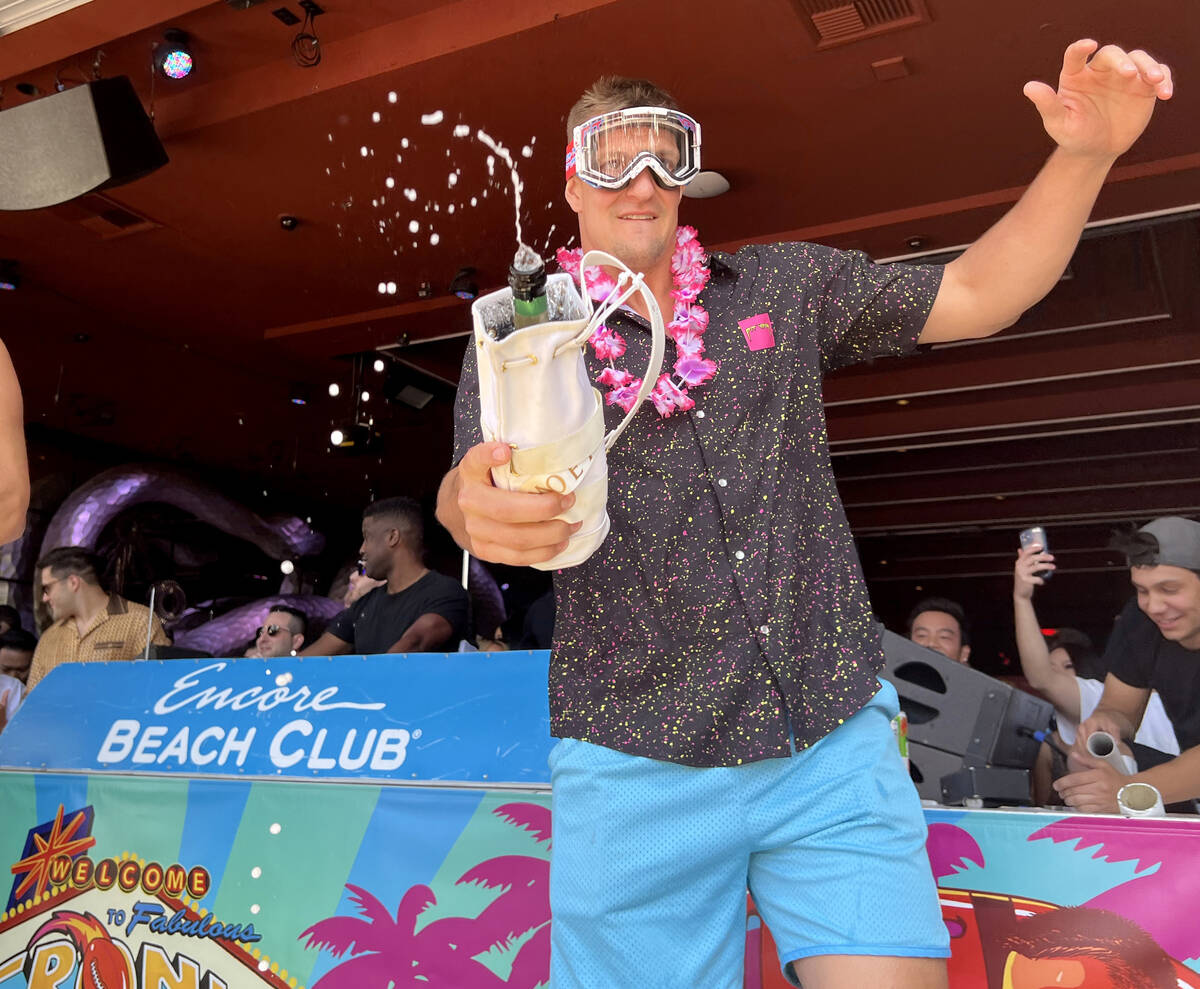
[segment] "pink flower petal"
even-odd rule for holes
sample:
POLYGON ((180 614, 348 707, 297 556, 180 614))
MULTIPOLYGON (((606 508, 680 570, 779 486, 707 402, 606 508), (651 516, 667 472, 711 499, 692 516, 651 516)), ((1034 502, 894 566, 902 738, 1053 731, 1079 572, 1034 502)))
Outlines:
POLYGON ((578 279, 579 266, 582 258, 582 248, 578 248, 571 250, 564 248, 559 248, 556 252, 556 259, 561 270, 569 274, 578 279))
POLYGON ((626 348, 626 343, 620 335, 610 330, 605 326, 600 326, 592 335, 590 340, 597 358, 603 361, 609 361, 617 359, 624 355, 626 348))
POLYGON ((591 266, 585 270, 585 277, 588 287, 588 292, 593 301, 603 301, 616 288, 616 281, 604 268, 597 266, 591 266))
POLYGON ((629 384, 633 379, 630 373, 621 369, 610 367, 605 369, 595 378, 596 382, 604 386, 615 388, 622 387, 629 384))
POLYGON ((718 368, 715 362, 690 356, 682 356, 675 363, 674 370, 684 383, 689 386, 695 386, 705 383, 714 376, 718 368))
POLYGON ((637 398, 637 392, 641 385, 641 379, 634 379, 631 383, 623 387, 612 390, 606 397, 606 403, 610 405, 618 405, 627 413, 634 405, 637 398))

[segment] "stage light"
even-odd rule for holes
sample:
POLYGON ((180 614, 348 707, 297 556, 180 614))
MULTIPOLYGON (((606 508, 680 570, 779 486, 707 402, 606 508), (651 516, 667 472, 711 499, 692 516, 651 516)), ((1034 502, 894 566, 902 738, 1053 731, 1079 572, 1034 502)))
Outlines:
POLYGON ((365 403, 370 400, 370 392, 364 389, 361 393, 361 401, 365 403))
POLYGON ((374 429, 371 421, 348 419, 334 426, 330 435, 331 446, 339 453, 365 453, 376 449, 381 438, 374 429))
POLYGON ((156 49, 154 57, 155 67, 166 77, 175 80, 180 80, 190 76, 194 66, 194 60, 188 45, 188 37, 185 32, 175 29, 168 29, 164 35, 164 40, 156 49))
POLYGON ((337 397, 340 393, 340 386, 336 383, 331 383, 328 387, 328 394, 332 397, 337 397))
POLYGON ((460 268, 452 280, 449 287, 451 293, 461 299, 468 300, 474 299, 478 293, 478 286, 472 277, 476 269, 470 266, 465 266, 460 268))
POLYGON ((306 384, 299 382, 294 382, 290 385, 289 392, 289 398, 291 403, 295 405, 302 406, 306 405, 312 393, 306 384))
POLYGON ((385 362, 380 358, 376 358, 373 364, 373 368, 375 372, 383 372, 385 369, 385 362))
POLYGON ((13 291, 17 290, 20 286, 20 278, 19 265, 16 260, 10 260, 0 259, 0 290, 13 291))

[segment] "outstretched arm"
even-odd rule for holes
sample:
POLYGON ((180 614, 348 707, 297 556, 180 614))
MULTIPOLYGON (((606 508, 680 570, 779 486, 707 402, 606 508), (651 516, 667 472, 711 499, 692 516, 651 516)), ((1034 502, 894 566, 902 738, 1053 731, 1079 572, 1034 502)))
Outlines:
POLYGON ((25 525, 30 493, 29 475, 24 433, 21 391, 6 348, 0 341, 0 545, 20 537, 25 525))
POLYGON ((453 635, 453 627, 443 615, 431 612, 420 616, 387 651, 391 653, 414 653, 457 648, 457 643, 452 641, 453 635))
POLYGON ((1076 676, 1073 672, 1057 668, 1051 663, 1049 650, 1039 624, 1032 600, 1034 587, 1044 584, 1044 578, 1035 575, 1035 571, 1054 570, 1053 556, 1044 552, 1040 546, 1023 549, 1019 552, 1014 570, 1013 604, 1015 633, 1022 670, 1029 684, 1073 722, 1078 722, 1080 713, 1080 693, 1076 676))
POLYGON ((947 265, 932 311, 919 338, 921 344, 987 336, 1015 322, 1023 312, 1047 294, 1065 270, 1105 178, 1115 159, 1130 147, 1147 126, 1157 99, 1170 99, 1173 89, 1170 69, 1139 49, 1128 53, 1113 44, 1099 49, 1096 41, 1085 39, 1074 43, 1066 49, 1057 90, 1041 82, 1027 82, 1023 93, 1036 107, 1057 148, 1018 203, 959 258, 947 265))
POLYGON ((300 656, 331 656, 348 654, 353 648, 351 643, 343 640, 327 630, 311 645, 300 652, 300 656))

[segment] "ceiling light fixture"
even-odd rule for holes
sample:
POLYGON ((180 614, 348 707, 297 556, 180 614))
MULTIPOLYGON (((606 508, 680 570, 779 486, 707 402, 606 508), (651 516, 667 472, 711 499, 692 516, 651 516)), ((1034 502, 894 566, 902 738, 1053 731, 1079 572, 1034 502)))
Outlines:
POLYGON ((164 35, 164 41, 157 46, 154 57, 155 68, 166 77, 175 80, 182 80, 190 75, 194 67, 194 60, 189 45, 188 34, 177 29, 168 29, 164 35))
POLYGON ((332 397, 337 397, 340 393, 340 388, 339 384, 335 383, 330 383, 328 387, 328 394, 332 397))
POLYGON ((373 363, 373 368, 375 372, 383 372, 385 369, 385 362, 380 358, 376 358, 373 363))
POLYGON ((300 0, 300 7, 306 12, 300 31, 293 40, 291 45, 294 62, 301 68, 313 68, 321 62, 322 54, 321 43, 315 32, 314 18, 325 12, 314 0, 300 0))

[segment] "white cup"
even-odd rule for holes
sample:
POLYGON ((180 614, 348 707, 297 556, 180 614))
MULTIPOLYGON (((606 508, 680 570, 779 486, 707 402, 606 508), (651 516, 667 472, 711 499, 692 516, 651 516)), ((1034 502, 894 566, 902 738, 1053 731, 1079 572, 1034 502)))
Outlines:
POLYGON ((1102 759, 1115 769, 1120 775, 1131 775, 1137 768, 1130 768, 1128 758, 1119 751, 1116 739, 1110 733, 1103 731, 1094 731, 1088 736, 1086 744, 1087 751, 1095 757, 1102 759))
POLYGON ((1121 814, 1127 818, 1163 817, 1165 812, 1161 794, 1154 786, 1141 782, 1133 782, 1121 787, 1117 795, 1118 806, 1121 814))

